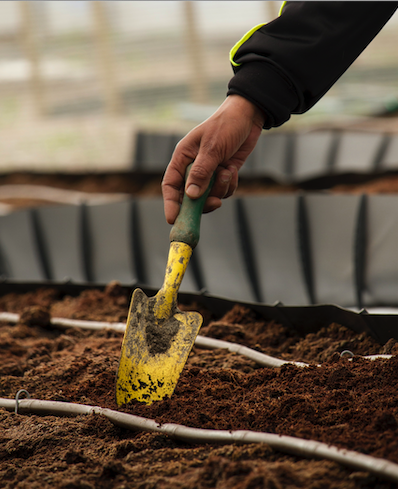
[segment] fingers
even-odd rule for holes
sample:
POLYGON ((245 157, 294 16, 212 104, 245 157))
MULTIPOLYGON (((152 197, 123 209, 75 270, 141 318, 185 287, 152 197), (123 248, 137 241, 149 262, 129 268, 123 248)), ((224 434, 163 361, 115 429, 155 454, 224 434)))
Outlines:
POLYGON ((179 213, 180 208, 180 204, 182 200, 180 197, 180 191, 174 192, 171 187, 164 187, 163 192, 164 210, 166 221, 170 224, 174 223, 179 213))
MULTIPOLYGON (((198 156, 200 145, 203 137, 201 127, 199 126, 193 130, 184 138, 177 145, 170 162, 166 170, 162 183, 162 191, 164 203, 164 209, 166 220, 169 224, 173 224, 179 212, 179 208, 183 197, 184 189, 190 198, 195 199, 201 196, 208 187, 212 176, 217 167, 217 159, 214 157, 198 156), (187 166, 194 161, 194 163, 189 173, 189 177, 185 183, 185 174, 187 166)), ((227 170, 227 176, 223 176, 218 183, 216 187, 216 192, 221 193, 227 193, 229 188, 223 189, 231 179, 227 170)), ((210 206, 216 208, 220 206, 217 201, 210 206)))
POLYGON ((182 200, 184 190, 185 176, 185 169, 183 174, 174 166, 169 165, 162 182, 162 191, 164 206, 164 211, 166 220, 169 224, 173 224, 179 213, 180 207, 182 200))
POLYGON ((196 199, 204 193, 208 187, 212 176, 217 167, 217 161, 212 157, 208 155, 198 155, 192 166, 187 180, 185 186, 185 193, 192 199, 196 199))
POLYGON ((185 181, 185 174, 187 166, 194 161, 199 149, 201 134, 199 129, 195 128, 182 139, 177 145, 173 154, 170 162, 165 172, 162 182, 162 192, 164 204, 164 211, 166 220, 169 224, 173 224, 178 214, 184 191, 185 181))
POLYGON ((203 211, 205 213, 211 212, 221 207, 222 203, 222 199, 228 198, 234 194, 238 186, 238 170, 233 166, 223 167, 219 166, 216 171, 216 176, 214 184, 206 201, 203 211))
POLYGON ((220 165, 216 170, 216 176, 214 184, 209 196, 215 196, 221 199, 223 199, 233 195, 237 187, 238 177, 238 171, 235 166, 229 165, 225 167, 220 165))
POLYGON ((205 205, 204 211, 208 212, 221 206, 221 199, 229 197, 236 191, 238 183, 238 172, 255 145, 260 135, 264 120, 258 109, 253 104, 242 97, 235 95, 228 97, 216 112, 207 120, 195 128, 178 143, 171 160, 166 170, 162 184, 165 216, 168 223, 173 224, 178 214, 184 188, 187 195, 192 199, 200 197, 207 190, 212 175, 216 171, 216 179, 205 205), (186 182, 184 182, 186 167, 194 161, 186 182))
POLYGON ((232 196, 236 191, 238 184, 238 169, 244 162, 232 164, 230 162, 220 163, 217 154, 212 154, 202 151, 195 156, 192 151, 190 156, 183 155, 182 149, 177 147, 175 152, 166 170, 162 184, 162 189, 164 204, 164 209, 166 220, 169 224, 173 224, 178 214, 184 191, 191 199, 195 199, 199 197, 205 192, 209 185, 213 173, 216 172, 216 177, 212 188, 210 192, 204 208, 204 212, 209 212, 220 207, 222 199, 232 196), (193 162, 187 181, 185 183, 185 175, 186 167, 193 162))
POLYGON ((222 201, 220 198, 212 196, 209 196, 206 201, 203 211, 203 213, 208 213, 213 211, 221 207, 222 203, 222 201))
POLYGON ((211 194, 220 198, 226 198, 235 192, 238 180, 237 173, 255 146, 262 130, 262 122, 258 114, 258 109, 254 107, 252 103, 239 96, 229 96, 212 116, 200 126, 200 138, 196 157, 185 186, 185 190, 188 196, 193 199, 200 197, 208 187, 212 175, 217 168, 217 179, 211 194))
MULTIPOLYGON (((227 174, 225 170, 221 169, 220 173, 223 176, 220 176, 221 184, 225 185, 224 190, 222 198, 228 198, 234 194, 238 186, 238 169, 232 165, 228 165, 226 169, 229 174, 228 181, 226 177, 227 174)), ((217 195, 221 195, 220 191, 217 195)), ((217 180, 218 182, 218 177, 217 180)))
MULTIPOLYGON (((222 206, 221 198, 222 199, 232 196, 236 191, 238 184, 238 173, 237 168, 231 165, 226 168, 221 166, 217 168, 215 181, 205 204, 203 212, 208 213, 222 206)), ((166 221, 170 224, 173 224, 178 215, 183 196, 184 184, 184 179, 178 171, 174 173, 172 168, 168 169, 168 174, 162 183, 162 188, 166 221), (169 184, 169 177, 172 178, 174 174, 174 183, 176 186, 169 184)), ((192 196, 188 194, 192 199, 192 196)))

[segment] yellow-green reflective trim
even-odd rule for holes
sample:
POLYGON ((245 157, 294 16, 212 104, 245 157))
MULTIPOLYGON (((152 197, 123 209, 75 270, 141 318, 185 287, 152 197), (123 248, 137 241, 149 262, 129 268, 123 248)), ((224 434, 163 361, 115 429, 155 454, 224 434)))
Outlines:
MULTIPOLYGON (((234 66, 240 66, 240 64, 235 62, 234 59, 233 59, 237 51, 241 46, 241 45, 249 39, 253 34, 255 32, 263 26, 267 24, 265 22, 254 27, 243 36, 233 47, 230 51, 230 63, 234 66)), ((284 0, 282 4, 279 11, 278 15, 279 17, 282 13, 283 9, 287 2, 284 0)))
POLYGON ((254 27, 243 36, 233 47, 230 51, 230 61, 233 66, 240 66, 240 64, 235 62, 234 61, 233 59, 237 51, 243 43, 247 41, 253 34, 255 32, 263 26, 267 24, 265 22, 254 27))

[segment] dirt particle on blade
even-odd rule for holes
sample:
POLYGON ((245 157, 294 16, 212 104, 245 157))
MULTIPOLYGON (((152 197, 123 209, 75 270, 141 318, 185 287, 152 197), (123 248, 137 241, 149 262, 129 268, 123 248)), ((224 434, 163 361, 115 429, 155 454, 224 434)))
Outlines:
POLYGON ((158 321, 155 316, 154 311, 155 300, 153 299, 148 300, 147 314, 141 318, 145 324, 145 331, 148 350, 151 355, 166 353, 170 348, 172 340, 176 335, 179 329, 180 325, 179 321, 173 316, 162 321, 158 321))

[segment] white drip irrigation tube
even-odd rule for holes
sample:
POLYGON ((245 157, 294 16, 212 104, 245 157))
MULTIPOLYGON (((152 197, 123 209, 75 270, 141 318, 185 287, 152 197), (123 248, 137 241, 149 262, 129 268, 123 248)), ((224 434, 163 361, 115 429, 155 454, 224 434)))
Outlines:
POLYGON ((231 352, 234 352, 253 360, 258 364, 262 366, 273 367, 280 367, 286 364, 292 364, 301 367, 309 367, 305 362, 287 361, 270 356, 252 349, 239 344, 198 335, 195 341, 195 345, 201 348, 208 349, 226 349, 231 352))
MULTIPOLYGON (((58 318, 56 317, 51 319, 51 324, 64 329, 69 328, 80 328, 90 330, 94 330, 111 329, 118 332, 124 332, 126 328, 126 324, 121 322, 115 323, 97 321, 77 320, 65 318, 58 318)), ((1 320, 1 314, 0 317, 1 320)))
MULTIPOLYGON (((195 341, 195 345, 201 348, 208 349, 226 349, 246 357, 254 361, 261 366, 272 367, 279 367, 285 364, 292 364, 301 367, 305 367, 309 365, 302 362, 288 361, 282 360, 262 353, 247 347, 238 344, 206 337, 198 335, 195 341)), ((63 318, 55 318, 50 319, 51 324, 57 327, 64 328, 76 327, 84 329, 95 330, 99 330, 107 328, 120 332, 124 332, 126 327, 125 323, 115 323, 95 321, 78 320, 63 318)), ((0 312, 0 321, 18 322, 19 318, 19 314, 4 312, 0 312)))
MULTIPOLYGON (((71 319, 65 318, 59 318, 55 317, 50 320, 52 325, 65 329, 70 327, 75 328, 79 328, 91 330, 97 330, 106 329, 106 328, 121 332, 125 332, 126 324, 121 322, 118 323, 114 322, 92 321, 71 319)), ((0 321, 5 321, 15 323, 19 322, 20 315, 16 313, 0 312, 0 321)))
POLYGON ((0 398, 0 408, 4 408, 10 411, 49 415, 83 415, 96 414, 106 417, 114 424, 122 428, 137 431, 156 432, 184 442, 200 444, 207 443, 263 443, 278 451, 308 458, 319 458, 334 461, 355 470, 366 471, 384 479, 390 480, 398 483, 398 464, 386 460, 339 448, 320 442, 302 439, 290 436, 244 430, 229 431, 225 430, 214 430, 194 428, 172 423, 159 424, 154 420, 95 406, 61 402, 30 399, 17 400, 0 398))
MULTIPOLYGON (((256 362, 258 365, 268 367, 280 367, 287 364, 294 365, 300 367, 307 367, 310 365, 303 362, 283 360, 257 351, 239 344, 202 336, 198 335, 195 341, 195 345, 200 348, 207 349, 226 349, 231 352, 237 353, 256 362)), ((50 321, 52 325, 63 329, 70 328, 79 328, 89 330, 95 330, 110 329, 119 332, 124 332, 126 328, 126 324, 122 322, 110 322, 79 320, 53 317, 50 321)), ((16 313, 0 312, 0 321, 4 321, 18 323, 20 315, 16 313)), ((385 359, 389 359, 394 355, 384 354, 363 356, 363 358, 370 360, 385 359)), ((346 351, 341 354, 343 357, 345 353, 349 353, 351 358, 347 358, 350 360, 355 356, 353 353, 346 351)))

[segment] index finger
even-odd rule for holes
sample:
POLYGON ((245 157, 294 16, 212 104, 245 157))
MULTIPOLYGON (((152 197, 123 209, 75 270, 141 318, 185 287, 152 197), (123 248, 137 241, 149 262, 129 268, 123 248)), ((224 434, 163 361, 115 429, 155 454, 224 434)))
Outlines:
POLYGON ((187 156, 180 156, 174 155, 166 169, 162 182, 162 191, 164 206, 164 211, 166 220, 169 224, 173 224, 178 215, 184 191, 185 179, 185 174, 187 166, 194 160, 187 156))

